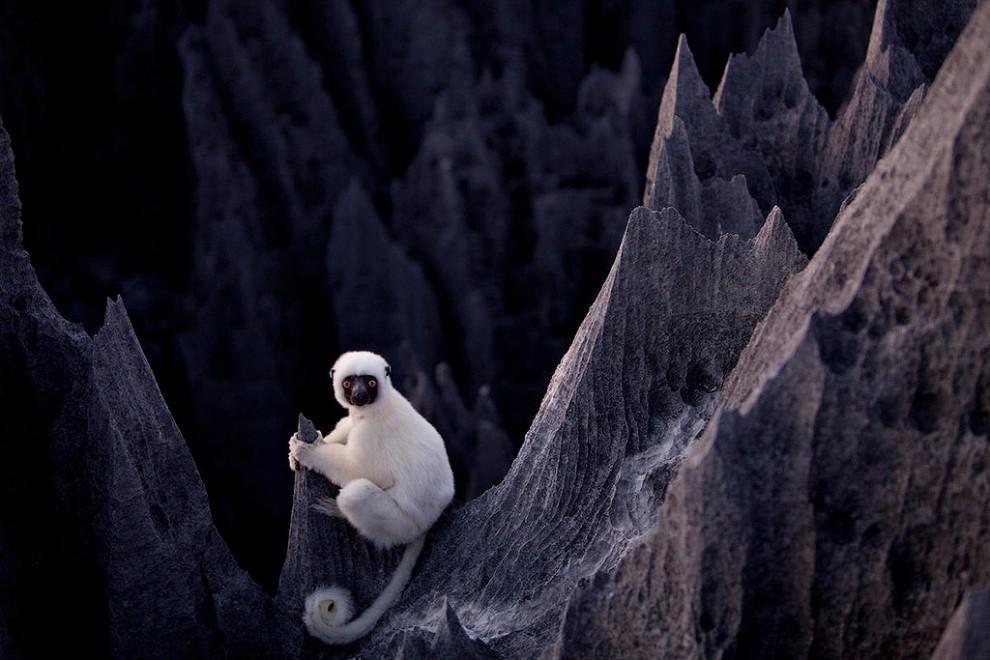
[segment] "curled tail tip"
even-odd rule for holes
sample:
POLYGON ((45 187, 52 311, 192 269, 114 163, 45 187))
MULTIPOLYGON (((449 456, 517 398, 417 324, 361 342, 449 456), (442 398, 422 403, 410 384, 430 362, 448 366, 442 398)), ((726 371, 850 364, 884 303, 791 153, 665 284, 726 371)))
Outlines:
POLYGON ((412 571, 423 546, 424 538, 420 536, 407 546, 402 558, 385 588, 371 605, 359 616, 352 620, 353 610, 353 602, 350 592, 338 586, 318 588, 305 599, 304 622, 310 634, 324 642, 333 645, 350 643, 367 634, 372 629, 379 619, 400 596, 405 586, 410 580, 412 571))
POLYGON ((319 632, 328 630, 342 626, 349 622, 353 615, 353 601, 349 591, 341 587, 335 585, 330 587, 320 587, 306 597, 304 612, 304 621, 308 630, 315 636, 320 636, 319 632))

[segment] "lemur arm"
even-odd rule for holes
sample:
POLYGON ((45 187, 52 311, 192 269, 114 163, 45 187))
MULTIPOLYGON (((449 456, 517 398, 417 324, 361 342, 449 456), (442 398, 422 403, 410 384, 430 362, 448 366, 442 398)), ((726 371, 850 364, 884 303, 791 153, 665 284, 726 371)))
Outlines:
POLYGON ((301 465, 319 473, 338 486, 342 486, 359 477, 356 472, 351 450, 347 445, 332 443, 307 443, 293 437, 289 444, 291 456, 301 465))
POLYGON ((353 425, 353 419, 349 416, 345 416, 339 420, 335 427, 327 436, 323 438, 323 443, 346 443, 348 435, 353 425))

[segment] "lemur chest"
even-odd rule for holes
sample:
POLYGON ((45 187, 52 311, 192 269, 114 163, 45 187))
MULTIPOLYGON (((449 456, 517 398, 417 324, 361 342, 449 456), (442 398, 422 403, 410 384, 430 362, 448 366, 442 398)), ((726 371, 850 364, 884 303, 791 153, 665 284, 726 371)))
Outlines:
POLYGON ((383 430, 372 424, 356 424, 349 435, 348 444, 357 465, 361 466, 357 477, 367 479, 383 490, 387 490, 395 486, 397 473, 396 464, 395 447, 389 445, 388 439, 383 430))

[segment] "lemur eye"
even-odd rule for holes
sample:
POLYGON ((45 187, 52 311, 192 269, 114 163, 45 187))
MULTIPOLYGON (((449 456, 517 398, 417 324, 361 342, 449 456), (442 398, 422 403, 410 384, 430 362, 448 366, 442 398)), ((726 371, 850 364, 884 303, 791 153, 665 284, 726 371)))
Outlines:
POLYGON ((342 381, 342 387, 345 389, 349 389, 351 386, 351 381, 349 379, 342 381))
POLYGON ((368 386, 371 388, 375 388, 377 385, 377 383, 375 379, 372 379, 368 381, 368 386))

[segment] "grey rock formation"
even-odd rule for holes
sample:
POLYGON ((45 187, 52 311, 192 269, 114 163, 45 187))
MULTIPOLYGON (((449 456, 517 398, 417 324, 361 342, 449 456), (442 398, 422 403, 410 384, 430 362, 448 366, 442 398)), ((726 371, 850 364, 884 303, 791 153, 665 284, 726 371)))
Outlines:
MULTIPOLYGON (((350 590, 356 611, 366 609, 385 586, 401 555, 401 548, 386 552, 378 551, 358 534, 344 519, 329 516, 312 508, 320 498, 335 497, 340 490, 322 476, 306 470, 299 470, 296 476, 286 559, 282 569, 275 604, 280 615, 286 617, 286 624, 280 628, 283 635, 279 641, 282 652, 290 658, 322 650, 325 646, 308 635, 301 624, 305 597, 317 587, 338 584, 350 590)), ((306 442, 316 441, 317 433, 310 420, 300 416, 298 426, 299 437, 306 442)))
MULTIPOLYGON (((983 3, 930 88, 899 86, 897 109, 886 139, 887 154, 849 199, 810 265, 774 199, 795 199, 786 184, 809 155, 822 116, 799 81, 786 19, 753 56, 731 64, 714 103, 696 74, 684 41, 663 104, 650 175, 652 204, 629 215, 613 266, 552 380, 520 452, 504 480, 479 467, 505 459, 507 441, 485 382, 458 382, 465 355, 449 368, 416 361, 428 336, 382 335, 400 350, 406 390, 456 441, 473 500, 450 507, 430 534, 414 579, 370 637, 341 650, 322 647, 304 634, 299 614, 304 594, 321 582, 339 581, 365 606, 383 585, 396 560, 310 507, 333 487, 305 470, 295 475, 290 531, 277 593, 270 597, 239 568, 217 532, 195 464, 164 402, 120 301, 109 303, 102 328, 92 337, 62 318, 41 288, 21 243, 20 209, 8 139, 0 129, 0 413, 6 434, 0 444, 0 651, 12 657, 91 651, 112 656, 447 657, 773 656, 916 657, 961 654, 974 642, 985 609, 978 591, 949 622, 967 588, 990 581, 990 471, 988 204, 986 189, 990 135, 990 5, 983 3), (53 604, 68 616, 58 636, 48 630, 53 604)), ((409 113, 431 113, 422 151, 390 193, 391 215, 384 219, 381 196, 350 172, 323 181, 290 155, 338 148, 331 101, 280 15, 219 5, 183 41, 200 209, 196 279, 203 285, 183 354, 213 395, 238 397, 251 414, 285 415, 295 399, 273 352, 307 332, 338 333, 336 321, 309 318, 306 291, 363 263, 344 243, 377 253, 410 284, 417 307, 445 309, 456 292, 468 295, 443 328, 479 331, 463 340, 472 348, 564 326, 559 317, 581 296, 572 259, 609 243, 632 185, 625 146, 601 157, 601 144, 627 143, 636 123, 630 100, 639 65, 630 55, 620 76, 599 71, 579 83, 581 118, 576 127, 551 124, 508 69, 446 94, 435 107, 420 106, 416 92, 399 97, 409 113), (543 305, 534 323, 516 289, 541 272, 561 287, 553 293, 522 290, 543 305), (527 193, 516 195, 492 182, 517 166, 527 193), (231 344, 258 362, 217 366, 231 344), (493 286, 475 267, 518 276, 511 286, 493 286), (533 227, 518 224, 518 199, 532 200, 533 227), (566 178, 594 172, 577 202, 566 178), (504 144, 524 144, 525 163, 513 163, 504 144), (299 144, 311 130, 322 136, 314 146, 299 144), (513 253, 521 235, 534 252, 513 253), (278 77, 276 95, 259 82, 278 77), (228 393, 225 373, 242 380, 228 393)), ((897 27, 899 53, 887 48, 890 74, 911 55, 925 79, 944 47, 918 36, 931 26, 887 2, 877 25, 897 27)), ((289 480, 284 443, 292 424, 268 418, 265 478, 289 480)), ((410 87, 430 86, 430 72, 406 69, 397 54, 365 66, 407 72, 410 87)), ((249 450, 216 418, 215 458, 249 450)), ((270 484, 239 475, 241 488, 274 501, 270 484)), ((480 375, 497 375, 496 360, 483 352, 469 362, 480 375)), ((413 311, 399 305, 392 323, 408 323, 413 311)), ((362 51, 344 38, 341 47, 355 62, 362 51)), ((297 430, 312 439, 313 425, 300 417, 297 430)), ((357 121, 361 99, 341 116, 357 121)), ((393 23, 379 39, 406 33, 393 23)), ((455 21, 434 6, 425 16, 455 21)), ((868 146, 859 165, 880 155, 868 146)), ((338 164, 319 160, 324 176, 338 164)))
POLYGON ((442 325, 434 294, 421 269, 389 235, 361 184, 355 180, 339 198, 335 208, 327 254, 328 297, 333 303, 333 316, 336 320, 337 344, 344 350, 373 350, 395 361, 404 346, 426 364, 436 364, 441 358, 442 325))
MULTIPOLYGON (((719 232, 713 218, 706 213, 709 207, 737 208, 748 214, 749 201, 741 205, 731 203, 740 197, 737 189, 744 184, 746 189, 760 205, 768 210, 774 199, 773 185, 765 163, 759 155, 741 144, 737 138, 731 136, 726 123, 717 112, 708 89, 701 78, 686 40, 682 35, 679 42, 674 64, 662 98, 647 176, 643 205, 658 210, 671 206, 684 210, 686 219, 710 238, 716 238, 719 232), (737 182, 734 186, 722 187, 712 186, 720 180, 737 182)), ((730 220, 726 225, 747 228, 744 237, 750 237, 757 228, 746 217, 730 220)))
POLYGON ((14 657, 48 652, 58 655, 81 646, 101 655, 131 657, 166 648, 178 655, 203 656, 250 647, 264 632, 259 623, 266 596, 238 567, 212 524, 207 497, 191 455, 168 410, 119 300, 108 304, 104 326, 93 338, 61 317, 39 285, 21 242, 20 209, 9 142, 0 126, 0 307, 4 436, 2 470, 5 503, 1 536, 4 648, 14 657), (58 635, 49 628, 54 616, 60 621, 58 635), (221 626, 230 636, 218 636, 221 626))
POLYGON ((683 211, 687 219, 709 237, 717 236, 716 216, 707 209, 740 209, 741 218, 726 218, 722 226, 747 237, 754 230, 741 185, 765 213, 774 204, 782 207, 803 251, 812 255, 825 237, 844 198, 872 172, 879 159, 894 145, 919 107, 931 79, 952 43, 975 6, 975 1, 943 3, 905 3, 882 0, 878 6, 865 63, 855 78, 851 96, 834 123, 812 94, 804 77, 789 11, 784 14, 775 29, 767 31, 753 55, 731 56, 713 100, 702 80, 686 41, 682 36, 662 100, 649 165, 643 204, 658 210, 670 203, 683 211), (660 189, 653 183, 656 177, 671 184, 660 189))
POLYGON ((572 603, 564 633, 566 657, 728 656, 737 657, 924 657, 930 654, 964 590, 988 580, 990 483, 988 479, 987 394, 990 306, 985 284, 990 280, 986 178, 990 149, 990 5, 980 8, 942 69, 912 125, 839 216, 825 243, 805 270, 790 281, 756 332, 724 388, 719 410, 669 486, 654 533, 609 572, 601 572, 572 603))
MULTIPOLYGON (((35 3, 0 6, 0 110, 16 138, 29 219, 27 240, 43 283, 66 317, 99 328, 105 296, 122 294, 144 349, 211 490, 215 518, 239 560, 272 589, 281 557, 280 532, 253 539, 254 524, 281 531, 288 523, 287 499, 267 495, 292 489, 288 475, 269 470, 299 409, 327 428, 339 410, 327 400, 326 363, 355 342, 410 346, 427 375, 446 363, 462 399, 471 401, 482 388, 498 409, 499 426, 484 425, 487 447, 519 446, 551 374, 609 268, 630 210, 640 197, 649 132, 679 31, 690 34, 701 71, 712 81, 729 49, 751 51, 779 10, 774 3, 707 3, 598 0, 565 4, 528 2, 277 0, 257 6, 223 0, 169 3, 146 1, 51 9, 35 3), (414 274, 413 299, 399 316, 432 298, 440 313, 421 324, 390 328, 372 312, 342 317, 343 300, 364 299, 374 283, 379 311, 403 297, 388 276, 372 281, 330 269, 350 233, 414 274), (363 192, 361 205, 345 193, 353 181, 363 192), (226 447, 235 442, 243 449, 231 465, 226 447)), ((847 77, 865 52, 872 2, 804 0, 794 4, 798 46, 817 75, 847 77), (832 23, 841 23, 842 42, 808 50, 832 23)), ((747 198, 755 183, 731 173, 702 185, 702 209, 679 208, 713 240, 722 230, 754 236, 772 205, 764 194, 759 207, 747 198)), ((481 464, 465 461, 457 481, 467 484, 481 464)), ((480 484, 496 481, 498 460, 487 461, 480 484)), ((456 436, 471 439, 460 455, 475 456, 475 431, 456 436)), ((829 96, 831 109, 845 93, 845 83, 829 96)), ((801 215, 780 203, 791 223, 801 215)))
POLYGON ((449 633, 438 627, 451 607, 469 634, 503 657, 539 656, 557 643, 565 604, 579 582, 620 558, 630 544, 652 526, 656 508, 685 444, 702 429, 714 405, 717 390, 762 315, 789 274, 801 268, 804 260, 778 211, 772 214, 759 234, 748 242, 727 234, 714 243, 696 232, 672 208, 658 214, 641 207, 633 213, 611 273, 554 378, 519 456, 504 482, 454 513, 432 536, 433 546, 421 562, 421 571, 387 625, 374 632, 361 654, 374 658, 441 642, 449 633))
POLYGON ((953 615, 933 655, 931 660, 977 660, 983 657, 990 646, 990 592, 986 588, 969 590, 953 615))
POLYGON ((465 500, 474 498, 501 481, 515 457, 515 448, 504 430, 488 387, 480 387, 473 401, 467 401, 461 395, 448 364, 439 363, 431 376, 421 368, 413 352, 404 347, 400 363, 402 371, 409 375, 402 380, 402 390, 420 413, 429 418, 445 440, 452 467, 459 478, 455 482, 456 496, 465 500))

